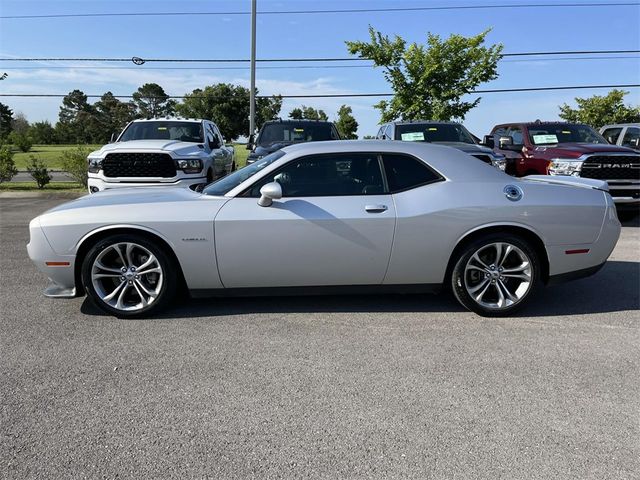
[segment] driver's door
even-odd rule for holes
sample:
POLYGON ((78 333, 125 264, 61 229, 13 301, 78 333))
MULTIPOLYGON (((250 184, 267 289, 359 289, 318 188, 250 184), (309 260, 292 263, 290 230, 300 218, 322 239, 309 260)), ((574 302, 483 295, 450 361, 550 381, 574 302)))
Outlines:
POLYGON ((307 156, 296 159, 257 182, 241 196, 232 199, 223 206, 215 220, 215 244, 220 276, 226 288, 258 287, 283 287, 382 284, 389 260, 395 227, 395 211, 393 201, 385 186, 377 153, 353 153, 307 156), (266 208, 258 205, 259 189, 265 184, 275 180, 280 182, 284 197, 266 208))

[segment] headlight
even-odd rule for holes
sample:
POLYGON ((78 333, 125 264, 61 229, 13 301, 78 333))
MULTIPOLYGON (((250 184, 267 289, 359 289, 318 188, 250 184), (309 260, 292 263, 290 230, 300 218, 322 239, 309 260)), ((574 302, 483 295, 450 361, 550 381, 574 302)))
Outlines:
POLYGON ((101 170, 103 162, 103 158, 88 158, 88 172, 93 173, 97 173, 101 170))
POLYGON ((502 157, 504 158, 495 158, 493 159, 493 163, 495 167, 502 171, 506 171, 506 164, 507 166, 506 158, 502 157))
POLYGON ((202 171, 203 165, 201 160, 197 159, 192 159, 186 160, 177 160, 176 162, 177 168, 181 170, 185 173, 198 173, 202 171))
POLYGON ((549 166, 549 175, 560 175, 579 176, 582 168, 583 162, 582 160, 568 159, 557 158, 552 160, 549 166))

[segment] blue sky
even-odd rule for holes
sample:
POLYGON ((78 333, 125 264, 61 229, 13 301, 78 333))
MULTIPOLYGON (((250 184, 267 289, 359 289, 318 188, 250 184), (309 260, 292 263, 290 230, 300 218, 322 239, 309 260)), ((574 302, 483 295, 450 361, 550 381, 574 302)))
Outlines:
MULTIPOLYGON (((249 66, 234 70, 206 70, 201 67, 239 65, 150 64, 140 67, 129 64, 26 63, 2 62, 1 57, 92 57, 249 58, 250 17, 238 15, 213 16, 68 18, 48 19, 0 19, 0 71, 10 75, 0 83, 0 93, 65 93, 77 88, 88 94, 130 94, 145 82, 158 82, 169 94, 180 95, 212 83, 231 82, 249 86, 249 66), (153 70, 153 67, 177 67, 201 68, 153 70), (118 68, 97 69, 105 66, 118 68)), ((447 37, 451 33, 474 35, 492 26, 488 43, 504 43, 504 52, 640 49, 640 5, 581 8, 536 8, 299 15, 289 14, 258 16, 258 58, 307 57, 347 57, 344 40, 366 39, 369 24, 389 35, 397 34, 409 41, 424 42, 428 31, 447 37)), ((499 64, 499 79, 479 88, 511 88, 561 85, 618 84, 640 83, 640 56, 634 58, 559 60, 547 57, 526 60, 506 59, 499 64)), ((364 68, 299 69, 293 68, 257 70, 257 83, 261 94, 349 93, 389 92, 380 69, 364 68)), ((250 0, 187 0, 183 1, 101 0, 1 0, 1 15, 126 12, 209 11, 216 12, 249 11, 250 0)), ((606 93, 606 89, 552 92, 484 94, 479 106, 468 114, 465 123, 478 137, 486 133, 494 124, 511 121, 557 118, 559 103, 574 103, 573 98, 606 93)), ((529 0, 363 0, 324 0, 258 0, 258 10, 289 10, 534 3, 529 0)), ((303 103, 324 109, 332 118, 342 103, 350 104, 360 125, 359 135, 375 134, 380 113, 371 106, 379 99, 366 98, 285 100, 283 117, 295 106, 303 103)), ((25 114, 30 121, 57 120, 60 99, 34 99, 2 98, 2 102, 25 114)), ((627 103, 640 104, 640 89, 636 88, 627 97, 627 103)), ((581 3, 604 3, 587 0, 575 0, 581 3)))

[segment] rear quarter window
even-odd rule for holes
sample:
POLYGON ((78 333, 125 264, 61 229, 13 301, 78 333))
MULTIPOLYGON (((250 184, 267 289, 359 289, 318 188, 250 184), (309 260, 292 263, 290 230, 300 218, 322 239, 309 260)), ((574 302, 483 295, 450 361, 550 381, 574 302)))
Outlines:
POLYGON ((422 161, 409 155, 401 154, 383 154, 382 157, 390 193, 396 193, 415 188, 432 183, 444 180, 442 176, 437 173, 422 161))

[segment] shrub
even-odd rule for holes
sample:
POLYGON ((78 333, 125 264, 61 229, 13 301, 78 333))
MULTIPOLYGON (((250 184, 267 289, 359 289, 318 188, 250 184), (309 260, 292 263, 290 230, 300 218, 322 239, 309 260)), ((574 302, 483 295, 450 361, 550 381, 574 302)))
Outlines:
POLYGON ((39 190, 41 189, 50 182, 51 178, 52 178, 49 171, 44 163, 34 155, 30 155, 30 163, 27 167, 27 171, 30 175, 36 182, 39 190))
POLYGON ((17 147, 20 151, 24 152, 28 152, 31 148, 33 144, 31 138, 24 134, 18 134, 12 131, 11 137, 11 141, 15 147, 17 147))
POLYGON ((17 176, 18 171, 13 160, 13 153, 8 146, 4 146, 0 148, 0 183, 4 181, 10 181, 16 174, 17 176))
POLYGON ((90 149, 80 146, 70 150, 66 150, 62 152, 62 161, 63 169, 76 181, 82 184, 86 189, 87 185, 87 178, 88 168, 87 157, 90 152, 90 149))

